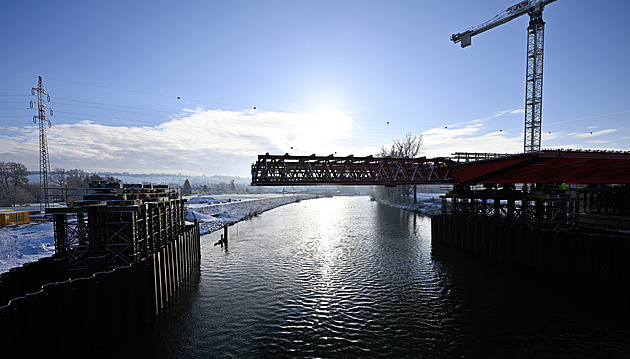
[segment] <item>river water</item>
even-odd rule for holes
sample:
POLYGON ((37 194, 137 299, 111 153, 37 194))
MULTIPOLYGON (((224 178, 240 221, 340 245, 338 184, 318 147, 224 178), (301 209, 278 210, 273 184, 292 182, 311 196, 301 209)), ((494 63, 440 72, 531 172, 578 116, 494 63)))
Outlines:
POLYGON ((431 248, 429 218, 372 202, 366 197, 337 197, 303 201, 278 208, 231 227, 228 250, 213 245, 218 239, 219 233, 202 236, 202 263, 199 271, 160 318, 104 350, 100 357, 210 358, 345 357, 440 358, 576 357, 621 358, 630 356, 630 326, 627 313, 628 297, 622 292, 612 293, 601 288, 544 276, 491 262, 443 248, 431 248))

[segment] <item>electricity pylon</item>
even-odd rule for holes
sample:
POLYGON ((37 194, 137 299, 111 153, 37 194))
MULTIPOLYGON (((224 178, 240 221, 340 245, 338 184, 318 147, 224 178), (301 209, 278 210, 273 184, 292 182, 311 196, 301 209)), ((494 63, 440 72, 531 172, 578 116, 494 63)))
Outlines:
POLYGON ((34 104, 37 104, 37 108, 38 114, 33 117, 33 123, 39 123, 39 154, 40 176, 40 194, 41 198, 40 203, 40 212, 44 212, 49 206, 48 187, 48 173, 50 170, 49 156, 47 142, 46 127, 51 128, 51 122, 46 116, 46 109, 48 109, 51 116, 53 115, 53 110, 45 103, 50 101, 50 96, 44 89, 41 75, 39 77, 38 86, 31 89, 31 94, 34 95, 37 93, 37 102, 30 100, 30 106, 32 109, 34 104))

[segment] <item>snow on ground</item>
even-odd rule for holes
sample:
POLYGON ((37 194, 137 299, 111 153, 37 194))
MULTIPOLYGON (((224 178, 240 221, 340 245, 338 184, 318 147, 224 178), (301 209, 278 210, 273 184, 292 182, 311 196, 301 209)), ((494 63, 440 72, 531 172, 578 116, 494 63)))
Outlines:
POLYGON ((305 199, 315 198, 314 195, 274 195, 261 198, 238 198, 222 196, 221 200, 216 198, 219 196, 212 197, 208 196, 192 198, 187 202, 187 214, 186 219, 190 221, 197 219, 200 223, 200 230, 201 234, 207 234, 218 230, 227 225, 231 225, 238 222, 279 206, 305 199))
POLYGON ((33 262, 45 257, 51 256, 55 253, 54 245, 53 222, 45 222, 45 223, 0 227, 0 273, 8 272, 11 268, 20 266, 28 262, 33 262))
MULTIPOLYGON (((314 195, 264 195, 226 195, 189 197, 187 204, 187 219, 192 220, 196 218, 200 221, 200 229, 202 235, 221 229, 224 225, 230 225, 276 207, 300 200, 314 198, 314 195)), ((45 257, 51 256, 55 253, 53 225, 52 221, 14 226, 0 226, 0 273, 8 272, 11 268, 20 266, 28 262, 33 262, 45 257)))

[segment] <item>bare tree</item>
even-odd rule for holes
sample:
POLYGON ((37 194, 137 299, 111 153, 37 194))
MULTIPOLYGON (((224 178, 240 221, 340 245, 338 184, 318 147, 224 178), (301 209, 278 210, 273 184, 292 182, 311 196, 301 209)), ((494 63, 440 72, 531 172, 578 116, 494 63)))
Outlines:
POLYGON ((379 157, 388 157, 386 156, 401 158, 415 158, 420 153, 424 150, 423 143, 423 135, 412 135, 411 133, 407 133, 404 139, 400 140, 396 140, 391 144, 389 148, 382 147, 379 157))
POLYGON ((49 177, 51 185, 55 187, 64 187, 67 185, 66 174, 66 170, 62 168, 55 168, 49 173, 49 177))
POLYGON ((86 179, 86 175, 84 171, 80 169, 71 169, 66 171, 66 183, 68 187, 73 188, 83 188, 87 187, 86 179))
POLYGON ((12 162, 0 162, 0 202, 14 206, 18 203, 23 203, 31 199, 28 186, 28 171, 26 166, 20 163, 12 162))
MULTIPOLYGON (((413 135, 408 132, 402 140, 396 140, 388 147, 382 147, 378 157, 409 158, 416 158, 424 149, 422 135, 413 135)), ((405 185, 401 185, 393 188, 389 187, 386 188, 380 187, 375 188, 374 196, 383 200, 398 202, 408 202, 412 196, 415 202, 415 186, 405 185)))

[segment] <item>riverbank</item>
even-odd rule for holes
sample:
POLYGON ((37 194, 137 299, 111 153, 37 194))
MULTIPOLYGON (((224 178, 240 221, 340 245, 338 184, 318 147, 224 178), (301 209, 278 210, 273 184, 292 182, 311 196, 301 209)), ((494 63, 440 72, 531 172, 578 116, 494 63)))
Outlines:
POLYGON ((383 204, 396 208, 398 208, 410 211, 424 215, 429 216, 429 217, 441 214, 441 200, 439 197, 443 193, 418 193, 416 197, 417 199, 417 203, 404 203, 392 202, 372 197, 376 201, 383 204))
POLYGON ((298 201, 316 198, 316 195, 295 194, 297 195, 283 195, 248 198, 244 198, 236 196, 232 196, 225 198, 227 196, 202 196, 191 198, 187 203, 187 214, 186 219, 190 221, 198 220, 200 225, 200 232, 202 235, 214 232, 222 228, 236 223, 277 207, 298 201))
MULTIPOLYGON (((269 210, 286 204, 317 197, 313 195, 219 195, 214 197, 204 196, 196 196, 187 198, 187 215, 186 219, 191 221, 197 219, 200 223, 200 234, 207 234, 269 210)), ((12 268, 18 267, 30 262, 34 262, 42 258, 49 257, 55 253, 54 240, 54 230, 52 222, 39 222, 22 225, 0 227, 0 273, 8 272, 12 268)))

